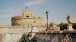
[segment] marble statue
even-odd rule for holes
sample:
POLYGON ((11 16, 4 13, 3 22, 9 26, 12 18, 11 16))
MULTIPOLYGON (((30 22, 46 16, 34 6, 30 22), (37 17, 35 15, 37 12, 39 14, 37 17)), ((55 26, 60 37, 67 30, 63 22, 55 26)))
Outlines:
POLYGON ((70 16, 69 15, 65 18, 67 18, 68 25, 67 26, 67 30, 74 30, 72 27, 72 22, 70 20, 70 16))

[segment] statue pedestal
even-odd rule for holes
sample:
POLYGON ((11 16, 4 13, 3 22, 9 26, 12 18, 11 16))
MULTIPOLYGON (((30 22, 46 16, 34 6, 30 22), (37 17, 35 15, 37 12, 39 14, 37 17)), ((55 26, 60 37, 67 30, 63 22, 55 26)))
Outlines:
POLYGON ((67 30, 75 30, 72 28, 72 24, 68 24, 67 30))

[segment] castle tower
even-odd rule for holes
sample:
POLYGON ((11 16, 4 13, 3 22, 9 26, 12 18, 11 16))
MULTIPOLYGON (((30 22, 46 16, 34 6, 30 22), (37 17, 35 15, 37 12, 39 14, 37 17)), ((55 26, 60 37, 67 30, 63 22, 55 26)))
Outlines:
POLYGON ((12 24, 12 26, 20 26, 28 28, 33 27, 35 24, 38 28, 38 26, 42 25, 42 17, 37 17, 32 15, 32 11, 27 9, 27 7, 24 11, 23 9, 21 16, 15 16, 11 18, 12 24))
POLYGON ((43 24, 42 23, 42 17, 36 17, 36 23, 39 25, 43 24))
POLYGON ((22 17, 27 18, 33 18, 32 13, 32 11, 27 9, 27 7, 25 11, 24 9, 22 12, 22 17))

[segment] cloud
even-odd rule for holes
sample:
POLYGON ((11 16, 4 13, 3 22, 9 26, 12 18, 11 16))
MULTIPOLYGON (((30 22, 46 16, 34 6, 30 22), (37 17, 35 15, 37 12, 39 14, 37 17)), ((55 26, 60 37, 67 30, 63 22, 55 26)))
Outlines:
POLYGON ((21 13, 21 9, 13 8, 9 8, 11 7, 7 8, 2 10, 0 10, 0 17, 1 21, 0 19, 0 25, 10 25, 11 23, 11 17, 15 16, 19 16, 21 13))
POLYGON ((47 1, 45 0, 32 0, 27 2, 26 1, 25 6, 37 5, 41 5, 47 1))
POLYGON ((13 8, 9 8, 9 9, 0 10, 0 17, 10 17, 14 16, 18 14, 20 14, 20 9, 13 8))
POLYGON ((0 25, 11 25, 11 17, 15 16, 19 16, 21 13, 22 9, 14 8, 9 7, 9 8, 4 9, 0 10, 0 25))

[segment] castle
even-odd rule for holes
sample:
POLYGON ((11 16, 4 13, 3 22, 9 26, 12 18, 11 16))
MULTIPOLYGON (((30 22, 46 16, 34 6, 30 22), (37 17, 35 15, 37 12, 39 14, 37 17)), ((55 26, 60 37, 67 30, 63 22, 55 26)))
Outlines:
POLYGON ((38 16, 33 16, 33 15, 32 11, 26 8, 27 9, 23 10, 21 15, 19 16, 15 16, 11 18, 11 26, 5 25, 0 25, 0 28, 7 28, 5 27, 10 28, 12 27, 13 28, 17 27, 16 28, 18 27, 19 28, 24 28, 22 27, 29 28, 33 28, 31 27, 35 26, 39 28, 41 28, 45 27, 42 22, 42 17, 38 16))
POLYGON ((12 26, 17 26, 28 27, 37 26, 38 28, 41 24, 42 26, 42 17, 33 16, 33 14, 31 10, 25 9, 27 10, 24 10, 22 11, 22 15, 20 16, 15 16, 11 18, 12 24, 12 26))

